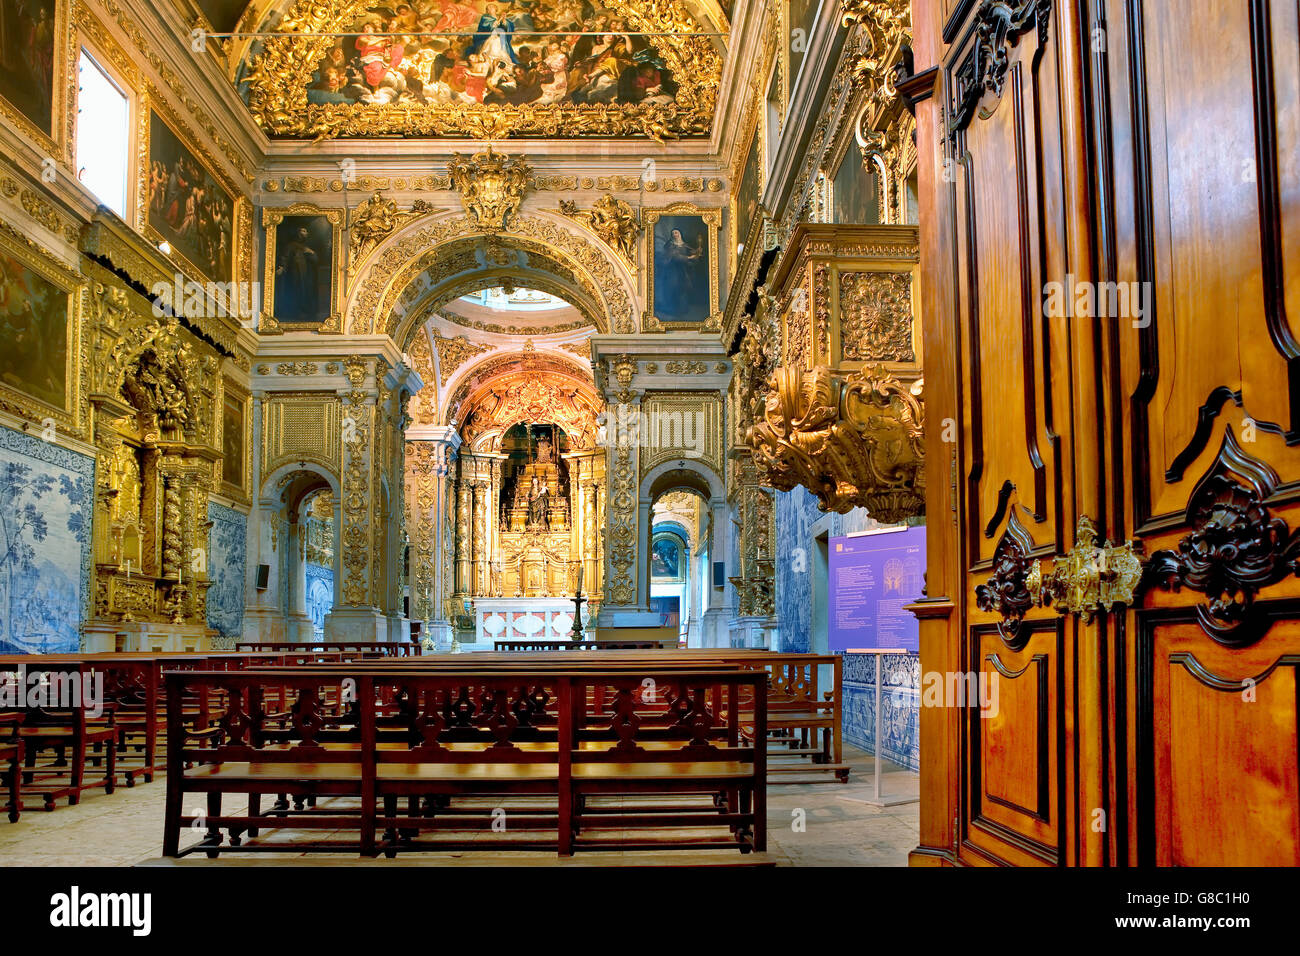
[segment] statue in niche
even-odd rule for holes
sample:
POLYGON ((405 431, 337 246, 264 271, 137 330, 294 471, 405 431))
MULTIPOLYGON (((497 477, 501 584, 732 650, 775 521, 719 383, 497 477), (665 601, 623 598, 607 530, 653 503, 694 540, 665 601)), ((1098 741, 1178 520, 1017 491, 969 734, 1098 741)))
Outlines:
POLYGON ((539 437, 537 446, 536 459, 538 463, 551 463, 554 461, 553 454, 553 446, 549 436, 544 434, 539 437))
POLYGON ((529 530, 535 530, 540 529, 547 530, 548 506, 548 489, 545 483, 541 481, 534 475, 531 480, 528 497, 529 507, 529 530))

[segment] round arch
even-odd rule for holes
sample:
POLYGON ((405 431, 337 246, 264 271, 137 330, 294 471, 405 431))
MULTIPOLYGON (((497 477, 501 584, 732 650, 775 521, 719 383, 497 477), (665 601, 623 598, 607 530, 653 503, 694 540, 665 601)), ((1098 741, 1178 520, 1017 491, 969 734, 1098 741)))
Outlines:
POLYGON ((707 465, 694 459, 686 458, 666 461, 652 468, 643 478, 639 487, 639 500, 650 505, 663 494, 676 490, 694 491, 702 496, 710 505, 725 498, 725 485, 720 475, 707 465))
POLYGON ((542 211, 515 215, 508 229, 495 234, 480 229, 465 215, 424 216, 395 232, 366 257, 365 271, 346 305, 344 330, 353 334, 385 333, 398 342, 408 339, 419 315, 428 309, 408 309, 403 303, 414 286, 421 301, 443 294, 440 289, 489 275, 500 261, 509 266, 508 254, 523 252, 531 263, 536 257, 539 272, 550 273, 563 298, 594 319, 599 316, 613 332, 634 332, 639 324, 634 313, 636 282, 624 262, 609 248, 566 217, 542 211))

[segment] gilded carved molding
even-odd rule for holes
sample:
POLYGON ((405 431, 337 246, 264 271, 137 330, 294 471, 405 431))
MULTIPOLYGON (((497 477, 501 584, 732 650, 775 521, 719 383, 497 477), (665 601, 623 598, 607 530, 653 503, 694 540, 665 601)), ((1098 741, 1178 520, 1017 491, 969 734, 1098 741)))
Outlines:
POLYGON ((436 347, 441 386, 445 386, 463 364, 475 357, 491 350, 491 345, 471 343, 466 336, 445 337, 434 331, 433 336, 436 347))
POLYGON ((800 484, 816 495, 822 508, 840 513, 862 506, 878 521, 892 524, 924 513, 924 483, 923 408, 915 393, 879 366, 842 374, 820 365, 809 372, 796 368, 778 368, 770 382, 763 420, 751 428, 748 438, 764 484, 785 492, 800 484))
POLYGON ((317 139, 398 134, 420 136, 476 136, 483 139, 517 136, 643 136, 659 141, 710 131, 722 70, 722 55, 678 0, 608 0, 607 6, 626 24, 628 34, 645 34, 679 86, 670 103, 654 98, 635 104, 590 104, 532 103, 514 107, 473 103, 396 103, 390 104, 310 103, 306 94, 315 69, 339 32, 347 31, 371 5, 371 0, 297 0, 275 27, 280 36, 268 37, 249 63, 246 78, 249 85, 248 104, 255 121, 269 136, 317 139))
MULTIPOLYGON (((470 241, 481 238, 487 243, 492 237, 478 230, 468 216, 440 219, 381 246, 371 258, 368 269, 350 300, 346 330, 368 334, 382 331, 397 338, 399 325, 408 324, 393 308, 419 276, 436 266, 447 254, 446 244, 457 240, 470 241)), ((515 215, 499 238, 499 242, 567 265, 608 319, 610 330, 620 334, 634 331, 633 301, 615 267, 615 260, 596 244, 547 219, 515 215)))
POLYGON ((591 209, 582 211, 575 201, 561 200, 559 212, 567 217, 583 224, 599 237, 610 249, 618 253, 633 274, 637 273, 636 256, 636 245, 642 229, 637 213, 627 201, 615 198, 612 194, 607 193, 595 201, 591 209))

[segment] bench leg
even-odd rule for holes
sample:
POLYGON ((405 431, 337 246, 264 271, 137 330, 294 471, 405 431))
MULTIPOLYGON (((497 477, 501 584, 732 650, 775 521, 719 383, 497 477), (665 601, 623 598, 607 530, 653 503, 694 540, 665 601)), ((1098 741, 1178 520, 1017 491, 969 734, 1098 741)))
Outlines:
POLYGON ((208 858, 213 859, 217 858, 219 852, 216 848, 220 846, 222 839, 219 827, 210 822, 221 816, 222 798, 222 792, 208 792, 207 799, 207 812, 209 823, 204 844, 213 848, 207 851, 208 858))
POLYGON ((79 735, 74 739, 73 750, 73 763, 71 771, 71 781, 72 791, 69 797, 69 806, 73 806, 78 804, 84 781, 87 757, 86 747, 84 738, 79 735))
POLYGON ((112 741, 106 742, 106 761, 105 794, 111 794, 114 792, 116 779, 117 750, 112 741))
POLYGON ((9 805, 8 818, 11 823, 18 821, 21 811, 21 772, 20 763, 16 757, 11 763, 7 781, 9 805))
MULTIPOLYGON (((385 856, 390 859, 396 857, 396 849, 394 845, 397 840, 397 830, 390 825, 385 828, 382 838, 386 845, 384 849, 385 856)), ((395 795, 387 794, 383 798, 383 809, 385 817, 392 817, 396 815, 397 799, 395 795)))
MULTIPOLYGON (((417 794, 408 797, 407 806, 408 816, 415 817, 419 815, 419 806, 420 800, 417 794)), ((400 834, 403 839, 410 840, 418 837, 419 833, 419 828, 405 828, 400 831, 400 834)))
MULTIPOLYGON (((248 816, 253 817, 260 816, 261 794, 255 793, 249 794, 248 803, 248 816)), ((253 826, 248 829, 248 834, 250 839, 258 837, 260 831, 258 827, 253 826)))

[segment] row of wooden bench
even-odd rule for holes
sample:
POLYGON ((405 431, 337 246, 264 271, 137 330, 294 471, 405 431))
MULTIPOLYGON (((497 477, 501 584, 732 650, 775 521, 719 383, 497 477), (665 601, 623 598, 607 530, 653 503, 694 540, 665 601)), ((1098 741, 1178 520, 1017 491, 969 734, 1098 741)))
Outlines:
POLYGON ((502 813, 506 829, 554 833, 539 840, 511 840, 511 848, 553 848, 563 855, 584 848, 735 847, 744 852, 765 849, 765 748, 754 744, 766 737, 767 673, 736 666, 676 660, 570 661, 487 661, 482 653, 459 658, 251 668, 238 672, 168 672, 168 766, 188 768, 168 775, 164 854, 286 850, 309 852, 348 849, 368 855, 409 849, 466 847, 502 813), (186 702, 203 701, 216 716, 210 726, 195 726, 186 702), (249 798, 246 813, 226 813, 222 799, 234 794, 249 798), (206 831, 197 845, 181 848, 181 834, 196 826, 206 831), (187 793, 206 798, 204 813, 185 813, 187 793), (304 838, 299 834, 324 830, 350 834, 344 839, 304 838), (508 800, 532 797, 533 804, 507 811, 508 800), (244 842, 271 828, 279 838, 244 842), (267 697, 293 702, 286 708, 267 707, 267 697), (628 806, 626 801, 646 796, 661 802, 628 806), (264 811, 261 800, 271 794, 278 798, 264 811))
POLYGON ((39 798, 39 808, 50 812, 62 799, 75 806, 86 791, 100 789, 112 794, 119 775, 129 788, 142 779, 148 783, 160 768, 159 735, 165 723, 161 706, 162 672, 167 668, 239 669, 256 664, 285 664, 342 658, 340 653, 281 651, 252 653, 212 652, 188 653, 115 652, 50 655, 0 655, 0 681, 7 682, 7 695, 16 705, 0 711, 0 764, 6 794, 5 807, 12 822, 28 807, 23 796, 39 798), (61 689, 76 691, 77 701, 59 700, 61 689), (96 695, 90 708, 85 694, 96 695))
MULTIPOLYGON (((271 648, 257 651, 186 654, 115 653, 0 657, 0 675, 22 665, 28 672, 79 673, 87 682, 96 674, 103 680, 104 714, 93 720, 81 709, 30 708, 6 714, 0 726, 0 763, 10 819, 16 819, 23 806, 20 794, 26 782, 28 795, 38 796, 48 811, 62 798, 75 805, 84 791, 100 788, 112 793, 118 774, 128 787, 140 780, 150 781, 163 764, 159 743, 165 728, 161 711, 163 669, 240 669, 256 665, 302 664, 311 661, 376 660, 369 645, 352 644, 303 652, 271 648)), ((671 653, 704 666, 709 661, 741 661, 746 668, 763 668, 770 674, 768 739, 774 759, 768 761, 769 775, 804 774, 813 769, 845 781, 849 770, 841 759, 839 658, 722 649, 671 653), (830 665, 833 671, 832 689, 819 694, 818 669, 830 665)), ((422 657, 406 653, 382 660, 433 662, 472 667, 503 658, 520 667, 524 659, 517 653, 422 657)), ((201 701, 194 701, 192 719, 200 726, 210 719, 201 701)), ((608 659, 611 653, 607 648, 583 653, 584 660, 608 659)), ((665 660, 663 651, 644 651, 653 660, 665 660)), ((618 655, 625 663, 634 655, 629 651, 618 655)))

